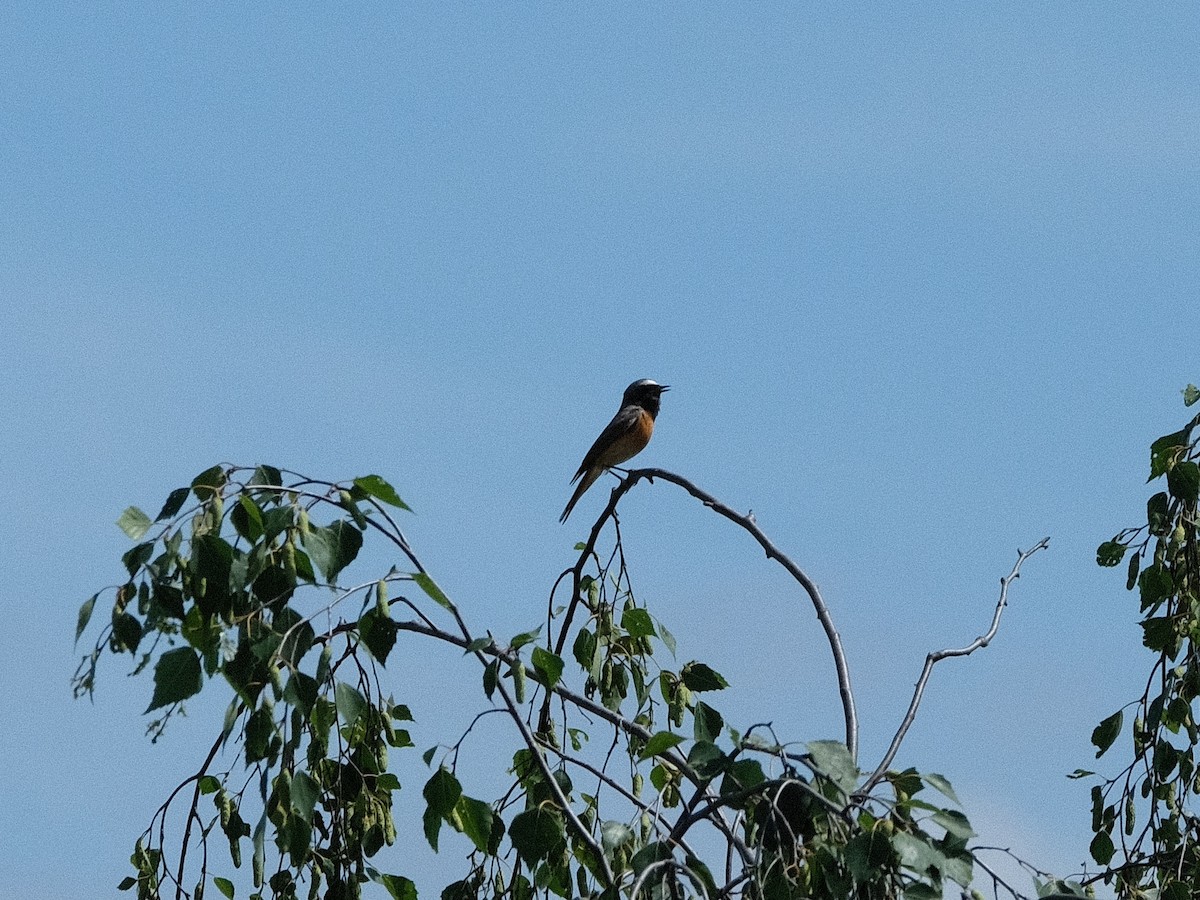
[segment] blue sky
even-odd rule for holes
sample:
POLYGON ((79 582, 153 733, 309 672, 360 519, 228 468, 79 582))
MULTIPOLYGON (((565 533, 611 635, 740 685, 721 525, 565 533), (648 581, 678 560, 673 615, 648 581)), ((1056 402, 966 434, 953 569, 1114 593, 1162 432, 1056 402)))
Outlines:
MULTIPOLYGON (((9 617, 3 638, 0 895, 114 897, 133 842, 167 791, 199 763, 214 709, 202 704, 154 747, 140 735, 150 684, 108 664, 94 704, 69 699, 74 614, 83 598, 117 580, 125 539, 112 522, 128 503, 155 509, 169 491, 216 461, 267 462, 333 478, 382 473, 415 509, 408 535, 473 625, 506 634, 537 624, 549 589, 605 493, 593 488, 566 527, 557 524, 575 466, 630 380, 646 376, 673 385, 644 461, 685 475, 757 520, 822 586, 846 642, 863 716, 863 763, 879 758, 928 650, 966 643, 984 628, 1015 551, 1049 534, 1052 549, 1029 562, 995 645, 940 669, 899 763, 947 774, 982 836, 1065 873, 1087 856, 1087 787, 1063 776, 1090 761, 1090 728, 1136 692, 1144 670, 1132 597, 1094 563, 1094 546, 1143 514, 1148 442, 1184 421, 1178 389, 1196 379, 1200 93, 1194 9, 1135 11, 1117 4, 896 5, 857 12, 836 4, 739 5, 375 5, 352 8, 13 3, 0 12, 0 373, 7 388, 6 513, 0 520, 0 581, 9 617)), ((767 718, 796 741, 837 736, 838 713, 827 649, 797 590, 748 541, 666 484, 632 493, 622 520, 639 595, 681 638, 680 659, 706 658, 733 682, 723 708, 744 725, 767 718)), ((396 689, 418 691, 418 744, 455 739, 477 675, 457 659, 415 648, 396 689)), ((442 861, 412 855, 430 890, 442 861)))

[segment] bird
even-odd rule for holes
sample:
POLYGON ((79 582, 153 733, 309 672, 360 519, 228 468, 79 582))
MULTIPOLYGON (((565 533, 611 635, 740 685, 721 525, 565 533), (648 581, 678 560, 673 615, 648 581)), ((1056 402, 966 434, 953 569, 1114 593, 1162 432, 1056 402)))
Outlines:
POLYGON ((587 452, 571 483, 579 482, 560 518, 560 523, 564 523, 580 498, 592 485, 604 471, 630 459, 646 447, 652 435, 656 418, 660 408, 660 398, 669 388, 650 379, 639 379, 625 389, 619 410, 587 452))

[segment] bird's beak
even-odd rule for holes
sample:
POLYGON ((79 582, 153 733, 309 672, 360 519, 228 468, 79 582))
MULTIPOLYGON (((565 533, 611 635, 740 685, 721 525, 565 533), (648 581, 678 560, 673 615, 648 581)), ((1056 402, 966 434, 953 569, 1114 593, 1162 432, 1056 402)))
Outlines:
POLYGON ((660 393, 670 390, 670 387, 666 385, 660 385, 660 393))

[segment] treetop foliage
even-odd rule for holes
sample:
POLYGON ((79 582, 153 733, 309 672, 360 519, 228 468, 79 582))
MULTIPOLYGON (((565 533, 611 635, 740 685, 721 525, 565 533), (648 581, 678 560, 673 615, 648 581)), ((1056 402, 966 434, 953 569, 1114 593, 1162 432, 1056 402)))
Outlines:
MULTIPOLYGON (((945 776, 891 768, 938 661, 975 652, 994 637, 1020 566, 1046 542, 1021 553, 1002 584, 990 628, 967 646, 930 653, 890 747, 870 768, 860 763, 850 669, 827 607, 812 581, 752 521, 679 476, 655 468, 627 472, 552 589, 543 624, 507 638, 472 630, 409 543, 399 519, 408 509, 395 488, 377 474, 331 483, 269 466, 210 468, 170 494, 155 517, 130 506, 117 522, 134 544, 122 557, 122 582, 87 599, 79 613, 76 641, 90 630, 99 601, 112 605, 73 679, 76 695, 92 694, 103 656, 130 654, 135 672, 152 672, 148 733, 155 740, 190 699, 206 690, 226 692, 229 706, 193 769, 153 815, 131 854, 133 872, 120 886, 141 898, 222 896, 356 898, 368 893, 412 900, 418 891, 397 851, 393 801, 403 786, 420 789, 424 838, 433 849, 462 855, 460 876, 442 890, 444 900, 484 897, 707 898, 940 898, 950 886, 967 895, 1025 896, 995 870, 999 849, 981 845, 945 776), (668 626, 636 595, 624 555, 617 507, 635 484, 658 479, 679 487, 750 535, 790 575, 816 612, 832 656, 846 727, 840 738, 794 742, 764 723, 733 723, 721 708, 720 660, 678 662, 668 626), (431 642, 477 661, 478 680, 459 685, 460 702, 479 708, 466 734, 439 735, 439 722, 416 723, 387 661, 410 641, 431 642), (473 761, 465 739, 479 718, 502 717, 512 736, 508 779, 492 795, 472 797, 463 786, 473 761), (367 540, 392 548, 392 567, 352 583, 344 578, 367 540)), ((1167 489, 1149 499, 1146 525, 1120 532, 1097 550, 1100 565, 1117 566, 1128 556, 1127 587, 1138 590, 1145 645, 1157 658, 1144 695, 1099 724, 1091 738, 1100 757, 1128 732, 1133 751, 1125 771, 1093 787, 1093 856, 1101 871, 1062 881, 1027 864, 1039 896, 1086 896, 1089 883, 1108 881, 1124 896, 1180 900, 1200 873, 1200 828, 1188 804, 1199 788, 1193 703, 1200 691, 1195 636, 1200 633, 1195 527, 1200 468, 1193 432, 1200 418, 1151 446, 1151 480, 1165 478, 1167 489)))

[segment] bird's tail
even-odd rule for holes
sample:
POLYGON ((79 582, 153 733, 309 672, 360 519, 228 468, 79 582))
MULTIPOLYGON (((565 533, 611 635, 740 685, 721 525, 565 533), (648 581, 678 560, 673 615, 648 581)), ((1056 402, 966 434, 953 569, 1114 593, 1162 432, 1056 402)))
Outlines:
POLYGON ((599 477, 603 470, 600 466, 584 474, 567 504, 560 518, 560 524, 564 523, 581 497, 599 477))

